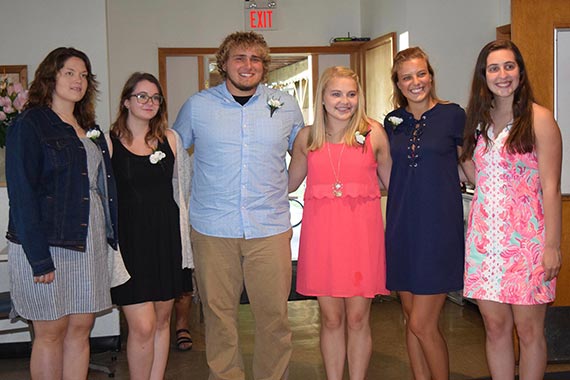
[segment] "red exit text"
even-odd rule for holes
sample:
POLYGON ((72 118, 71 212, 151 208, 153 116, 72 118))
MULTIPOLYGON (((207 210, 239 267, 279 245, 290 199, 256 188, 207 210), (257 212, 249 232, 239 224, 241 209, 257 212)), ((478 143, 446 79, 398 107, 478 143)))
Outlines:
POLYGON ((249 11, 249 28, 247 29, 254 30, 266 30, 273 29, 273 10, 269 9, 253 9, 249 11))

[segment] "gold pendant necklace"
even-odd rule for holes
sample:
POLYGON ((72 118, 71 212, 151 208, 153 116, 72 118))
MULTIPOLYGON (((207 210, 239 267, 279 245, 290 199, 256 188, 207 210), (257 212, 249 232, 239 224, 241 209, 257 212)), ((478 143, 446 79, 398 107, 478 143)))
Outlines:
POLYGON ((332 192, 335 197, 340 197, 343 195, 342 188, 343 190, 343 185, 339 178, 340 174, 340 168, 342 156, 345 148, 345 144, 344 143, 340 152, 337 164, 337 169, 336 171, 333 163, 329 144, 327 141, 327 148, 329 159, 330 164, 332 169, 335 180, 335 182, 332 186, 332 192))

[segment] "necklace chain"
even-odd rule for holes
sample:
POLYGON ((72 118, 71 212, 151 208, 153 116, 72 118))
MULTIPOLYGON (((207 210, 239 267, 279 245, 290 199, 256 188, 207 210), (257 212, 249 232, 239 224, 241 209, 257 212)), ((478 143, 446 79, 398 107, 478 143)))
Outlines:
POLYGON ((342 156, 345 148, 345 144, 343 144, 340 152, 337 164, 337 171, 335 169, 332 159, 330 148, 330 143, 327 142, 326 144, 330 163, 333 174, 335 178, 335 182, 332 186, 332 192, 335 197, 341 197, 343 193, 342 192, 343 185, 339 178, 340 176, 340 168, 342 156))
POLYGON ((74 115, 70 116, 61 113, 57 111, 52 108, 53 111, 59 116, 61 120, 73 127, 74 129, 78 135, 83 131, 76 119, 74 115))

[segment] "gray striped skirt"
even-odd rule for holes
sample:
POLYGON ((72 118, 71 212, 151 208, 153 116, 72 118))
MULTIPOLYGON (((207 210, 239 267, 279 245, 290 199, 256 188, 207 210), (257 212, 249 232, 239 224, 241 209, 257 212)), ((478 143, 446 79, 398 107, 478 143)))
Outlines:
POLYGON ((87 150, 90 185, 90 212, 86 248, 85 252, 74 251, 59 247, 50 247, 50 252, 56 269, 55 274, 55 280, 49 284, 34 283, 32 269, 27 259, 22 246, 18 244, 9 243, 8 259, 11 289, 12 309, 11 317, 20 316, 29 320, 56 320, 69 314, 88 313, 95 313, 111 307, 110 282, 107 263, 108 249, 106 238, 105 217, 102 201, 95 185, 101 159, 99 149, 90 141, 82 140, 87 150))

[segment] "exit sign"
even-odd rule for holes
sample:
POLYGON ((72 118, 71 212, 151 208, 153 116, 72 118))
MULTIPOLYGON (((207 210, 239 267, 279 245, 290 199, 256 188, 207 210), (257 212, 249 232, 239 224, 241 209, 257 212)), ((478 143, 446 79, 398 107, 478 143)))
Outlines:
POLYGON ((245 9, 245 30, 251 31, 255 31, 276 30, 276 8, 251 8, 249 9, 245 9))

